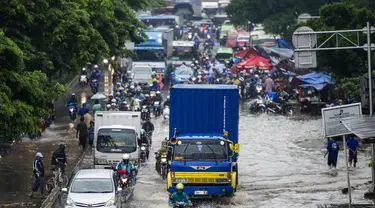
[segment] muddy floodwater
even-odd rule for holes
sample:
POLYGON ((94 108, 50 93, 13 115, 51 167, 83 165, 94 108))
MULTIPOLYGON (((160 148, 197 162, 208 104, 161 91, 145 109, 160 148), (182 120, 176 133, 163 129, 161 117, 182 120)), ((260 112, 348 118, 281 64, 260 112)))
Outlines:
MULTIPOLYGON (((237 193, 231 198, 224 198, 201 202, 195 202, 196 207, 212 208, 223 207, 270 208, 275 207, 315 207, 319 204, 342 204, 348 202, 347 195, 341 194, 341 189, 347 186, 345 161, 343 149, 339 154, 337 174, 328 171, 327 159, 323 157, 326 139, 323 139, 322 122, 320 118, 303 117, 299 116, 290 118, 282 116, 258 115, 250 115, 243 110, 240 119, 240 137, 241 149, 239 163, 239 187, 237 193)), ((156 173, 154 169, 154 157, 141 169, 133 200, 129 203, 128 208, 166 207, 167 200, 166 183, 156 173)), ((369 189, 364 184, 370 180, 371 171, 367 166, 370 157, 367 147, 362 147, 358 160, 357 168, 351 171, 351 183, 356 189, 352 194, 354 203, 369 203, 362 195, 369 189)), ((157 145, 168 135, 168 123, 158 119, 155 123, 156 131, 153 137, 154 143, 153 151, 157 150, 157 145)))

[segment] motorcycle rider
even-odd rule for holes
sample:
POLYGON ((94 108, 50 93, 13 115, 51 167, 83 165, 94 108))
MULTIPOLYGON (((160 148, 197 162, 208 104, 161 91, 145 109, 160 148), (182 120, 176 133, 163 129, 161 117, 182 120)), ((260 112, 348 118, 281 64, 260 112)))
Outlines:
POLYGON ((65 166, 67 162, 67 160, 65 152, 65 146, 64 144, 60 144, 58 149, 52 154, 51 161, 51 165, 56 169, 61 168, 62 173, 64 174, 65 168, 65 166))
POLYGON ((137 99, 141 100, 141 101, 145 99, 145 96, 143 95, 141 90, 140 89, 136 89, 135 92, 134 98, 137 99))
POLYGON ((143 122, 142 129, 145 130, 147 132, 148 132, 152 133, 154 130, 154 126, 150 120, 149 117, 144 124, 143 122))
POLYGON ((194 47, 195 49, 199 49, 200 42, 200 38, 199 38, 197 33, 195 33, 194 36, 193 40, 194 42, 194 47))
POLYGON ((93 79, 90 84, 91 89, 93 94, 95 94, 93 93, 98 91, 98 89, 99 85, 96 79, 93 79))
POLYGON ((152 72, 152 79, 148 82, 149 86, 153 86, 155 81, 157 84, 158 82, 158 81, 156 77, 157 77, 157 76, 156 72, 152 72))
POLYGON ((70 104, 74 104, 76 106, 78 102, 76 98, 76 96, 74 92, 73 94, 72 92, 71 97, 68 102, 68 106, 70 104))
POLYGON ((111 111, 119 111, 118 107, 117 109, 117 104, 116 103, 112 103, 111 106, 110 112, 111 111))
POLYGON ((157 101, 161 103, 163 100, 162 96, 160 91, 158 91, 157 90, 156 95, 157 96, 153 97, 153 102, 157 101))
POLYGON ((167 96, 167 98, 163 105, 164 106, 168 106, 169 108, 170 102, 170 96, 167 96))
POLYGON ((141 105, 144 106, 150 107, 152 103, 152 102, 151 98, 149 94, 147 94, 146 93, 145 98, 146 99, 142 100, 141 105))
POLYGON ((82 68, 81 70, 81 74, 79 75, 83 76, 87 76, 87 73, 86 68, 82 68))
POLYGON ((85 111, 88 110, 86 106, 86 103, 83 103, 81 109, 80 107, 79 114, 81 116, 85 116, 83 115, 87 112, 85 111))
POLYGON ((127 110, 127 105, 128 105, 126 101, 123 101, 120 106, 120 109, 118 110, 123 111, 127 111, 128 109, 127 110))
POLYGON ((125 101, 133 108, 135 105, 135 100, 132 96, 132 93, 128 93, 126 98, 125 101))
POLYGON ((108 100, 107 104, 111 104, 112 102, 113 97, 114 98, 113 94, 110 94, 108 98, 108 100))
POLYGON ((145 130, 143 129, 141 129, 140 133, 140 137, 138 139, 138 145, 140 148, 142 144, 147 144, 146 151, 146 157, 148 161, 149 157, 149 152, 150 140, 146 134, 145 130))
POLYGON ((101 71, 99 69, 98 65, 94 65, 94 67, 92 71, 91 80, 95 79, 99 79, 100 77, 101 71))
POLYGON ((122 161, 121 161, 116 165, 116 169, 119 170, 126 170, 131 178, 131 181, 134 186, 136 182, 135 175, 133 173, 136 169, 134 165, 130 160, 130 155, 128 154, 124 154, 122 157, 122 161))
POLYGON ((206 43, 210 44, 211 48, 212 49, 215 45, 215 44, 210 35, 207 35, 207 38, 206 43))
POLYGON ((161 144, 161 146, 155 154, 156 163, 155 164, 155 168, 156 172, 160 173, 161 157, 163 155, 167 155, 167 159, 169 159, 168 156, 168 145, 167 141, 162 141, 161 144))
POLYGON ((184 202, 190 207, 192 206, 192 202, 189 200, 188 196, 184 191, 184 185, 182 183, 178 183, 176 186, 176 192, 171 195, 168 202, 170 207, 174 207, 174 203, 180 202, 184 202))

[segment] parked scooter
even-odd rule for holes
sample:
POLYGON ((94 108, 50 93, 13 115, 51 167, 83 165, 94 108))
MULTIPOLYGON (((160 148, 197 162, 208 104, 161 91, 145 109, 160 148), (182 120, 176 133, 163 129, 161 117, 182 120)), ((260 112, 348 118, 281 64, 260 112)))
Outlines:
POLYGON ((263 100, 261 96, 259 96, 255 99, 251 100, 248 104, 249 109, 250 113, 262 113, 266 111, 266 106, 264 102, 264 98, 263 100))

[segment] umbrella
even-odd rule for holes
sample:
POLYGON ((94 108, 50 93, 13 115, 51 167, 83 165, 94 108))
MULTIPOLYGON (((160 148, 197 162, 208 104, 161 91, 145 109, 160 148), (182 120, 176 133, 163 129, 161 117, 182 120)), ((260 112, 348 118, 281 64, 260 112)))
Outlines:
POLYGON ((242 62, 237 65, 237 68, 244 70, 245 69, 249 69, 257 67, 258 68, 261 70, 268 70, 273 67, 272 63, 267 59, 261 56, 254 56, 242 62))
POLYGON ((97 93, 90 98, 93 100, 99 100, 104 99, 107 97, 103 94, 101 93, 97 93))

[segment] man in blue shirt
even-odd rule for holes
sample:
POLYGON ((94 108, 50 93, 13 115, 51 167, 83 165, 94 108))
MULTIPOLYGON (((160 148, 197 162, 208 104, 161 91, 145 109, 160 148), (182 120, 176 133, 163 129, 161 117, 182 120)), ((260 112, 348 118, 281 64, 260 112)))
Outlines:
POLYGON ((336 168, 338 155, 339 149, 339 144, 332 138, 330 138, 327 146, 327 150, 324 156, 325 158, 328 153, 328 165, 331 169, 332 167, 336 168))
POLYGON ((176 192, 171 195, 168 203, 170 207, 178 207, 178 204, 181 203, 185 205, 185 207, 191 207, 192 205, 191 201, 189 200, 188 196, 184 191, 184 185, 181 183, 180 183, 176 185, 176 192))
POLYGON ((347 144, 349 152, 349 156, 348 163, 349 161, 349 166, 352 167, 352 163, 354 159, 354 163, 353 166, 356 167, 357 159, 357 149, 359 145, 358 141, 353 137, 349 137, 351 138, 348 141, 347 139, 347 144))

